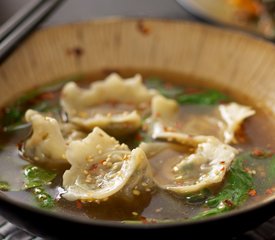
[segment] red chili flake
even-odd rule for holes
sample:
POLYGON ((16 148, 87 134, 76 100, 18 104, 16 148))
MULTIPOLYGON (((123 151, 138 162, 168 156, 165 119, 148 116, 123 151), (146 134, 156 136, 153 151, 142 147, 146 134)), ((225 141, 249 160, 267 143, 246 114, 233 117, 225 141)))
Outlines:
POLYGON ((199 93, 203 92, 201 89, 189 87, 187 88, 185 88, 184 91, 185 93, 190 94, 199 93))
POLYGON ((70 55, 74 55, 76 57, 81 57, 84 53, 84 52, 83 48, 79 47, 74 47, 69 49, 68 48, 67 53, 70 55))
POLYGON ((147 217, 141 216, 140 217, 140 221, 144 224, 148 224, 148 222, 146 218, 147 217))
POLYGON ((225 161, 221 161, 220 164, 225 164, 225 161))
POLYGON ((234 204, 231 200, 227 199, 223 201, 225 202, 224 203, 229 207, 233 207, 234 205, 234 204))
POLYGON ((264 151, 263 151, 259 149, 255 148, 252 152, 252 154, 251 152, 252 156, 259 157, 261 157, 265 155, 264 151))
POLYGON ((109 100, 108 103, 109 104, 113 107, 115 107, 120 103, 116 100, 109 100))
POLYGON ((92 171, 96 170, 98 168, 98 164, 96 163, 92 165, 91 166, 89 170, 92 171))
POLYGON ((174 86, 170 83, 165 83, 164 86, 166 89, 170 89, 174 86))
POLYGON ((266 189, 265 194, 270 195, 274 192, 273 191, 270 187, 269 189, 266 189))
POLYGON ((169 130, 167 126, 164 126, 163 128, 165 132, 168 132, 169 130))
POLYGON ((224 171, 225 169, 225 167, 224 167, 219 171, 224 171))
POLYGON ((55 94, 52 92, 46 92, 40 95, 40 97, 41 99, 46 100, 50 100, 55 98, 55 94))
POLYGON ((83 205, 82 207, 82 202, 80 200, 76 200, 76 208, 78 209, 82 209, 83 205))
POLYGON ((99 163, 102 164, 106 161, 103 159, 104 160, 100 160, 99 163))
POLYGON ((257 195, 257 193, 255 189, 252 189, 248 192, 249 196, 253 197, 257 195))
POLYGON ((142 141, 143 138, 141 134, 137 133, 139 134, 136 134, 135 139, 138 141, 142 141))
POLYGON ((181 129, 183 125, 181 122, 175 122, 175 128, 177 129, 181 129))
POLYGON ((156 114, 156 117, 160 117, 161 115, 158 111, 156 114))
POLYGON ((137 26, 137 28, 139 31, 140 32, 144 35, 148 35, 150 32, 150 28, 147 26, 145 24, 143 20, 139 20, 141 21, 138 21, 137 26))

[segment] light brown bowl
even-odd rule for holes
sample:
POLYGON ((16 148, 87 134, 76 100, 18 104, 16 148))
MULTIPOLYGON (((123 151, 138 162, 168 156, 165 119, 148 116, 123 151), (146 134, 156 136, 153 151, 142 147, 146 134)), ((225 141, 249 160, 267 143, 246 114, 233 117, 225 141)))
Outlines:
MULTIPOLYGON (((265 105, 271 113, 275 113, 275 47, 271 44, 259 39, 253 38, 245 34, 227 31, 195 23, 174 21, 156 20, 141 20, 109 19, 68 25, 41 30, 32 35, 0 66, 0 106, 13 99, 24 91, 71 74, 86 73, 105 70, 128 69, 141 69, 149 71, 168 71, 199 79, 201 84, 207 84, 216 85, 222 88, 230 88, 246 95, 265 105)), ((61 222, 66 223, 65 228, 68 235, 72 234, 69 226, 78 227, 83 230, 94 227, 99 229, 106 228, 115 229, 124 228, 117 225, 111 225, 97 221, 85 222, 50 214, 14 203, 3 196, 0 196, 0 212, 12 221, 23 227, 45 236, 57 234, 61 225, 57 226, 51 223, 61 222), (39 222, 34 220, 39 216, 39 222)), ((208 226, 208 230, 224 226, 225 230, 232 223, 231 232, 243 230, 272 216, 274 212, 270 211, 274 205, 270 201, 254 208, 194 223, 184 223, 166 226, 161 226, 162 231, 171 229, 173 227, 181 228, 192 233, 198 227, 208 226), (255 221, 249 225, 245 220, 249 218, 257 213, 255 221), (237 224, 242 221, 241 225, 237 224)), ((158 226, 128 226, 127 229, 151 230, 158 229, 158 226)))

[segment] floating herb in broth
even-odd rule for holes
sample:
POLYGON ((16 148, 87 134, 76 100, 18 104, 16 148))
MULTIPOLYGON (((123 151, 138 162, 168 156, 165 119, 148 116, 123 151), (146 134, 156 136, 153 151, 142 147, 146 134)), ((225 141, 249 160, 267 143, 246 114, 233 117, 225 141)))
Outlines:
MULTIPOLYGON (((274 190, 275 160, 271 147, 275 142, 273 120, 260 109, 256 109, 257 113, 242 124, 242 140, 236 133, 236 141, 228 144, 228 149, 234 148, 240 151, 234 158, 225 174, 223 181, 208 186, 197 191, 184 194, 173 190, 165 189, 166 184, 183 184, 199 173, 189 174, 187 179, 183 180, 178 172, 173 167, 182 165, 181 159, 185 159, 191 154, 198 154, 196 149, 200 147, 199 143, 192 142, 191 150, 185 151, 175 139, 171 141, 160 138, 156 139, 152 134, 154 121, 159 121, 152 117, 150 102, 137 105, 127 102, 120 105, 116 100, 101 106, 105 108, 111 106, 121 108, 121 112, 126 116, 128 112, 136 109, 140 116, 140 120, 136 117, 134 121, 141 121, 136 125, 112 123, 113 130, 106 123, 99 125, 106 133, 98 130, 98 134, 108 140, 109 135, 114 137, 129 147, 115 143, 116 148, 121 148, 123 152, 121 156, 126 159, 136 157, 138 161, 142 162, 141 167, 136 167, 131 176, 131 181, 126 179, 125 187, 113 195, 98 195, 96 185, 103 189, 105 182, 100 180, 100 176, 109 177, 110 181, 115 181, 117 170, 130 167, 123 161, 111 158, 111 154, 104 155, 104 144, 94 144, 95 149, 100 157, 87 157, 87 163, 88 169, 82 169, 78 179, 84 187, 93 185, 95 189, 90 189, 88 194, 95 194, 98 198, 93 197, 80 200, 71 182, 64 181, 64 171, 67 178, 72 169, 77 169, 73 158, 75 157, 80 164, 82 157, 76 154, 85 150, 74 151, 74 146, 78 145, 98 126, 81 120, 81 117, 86 119, 90 113, 92 117, 96 114, 89 110, 82 108, 76 116, 73 112, 66 112, 65 100, 60 104, 61 90, 66 81, 55 85, 42 87, 22 97, 3 109, 2 128, 4 139, 0 140, 0 144, 5 143, 1 154, 6 154, 6 158, 17 158, 10 164, 0 169, 0 191, 20 190, 13 187, 15 183, 10 179, 5 179, 4 171, 10 171, 17 175, 21 170, 22 188, 19 193, 26 199, 34 199, 30 203, 42 208, 73 215, 85 216, 89 218, 121 221, 125 223, 149 223, 193 220, 203 218, 254 204, 272 194, 274 190), (35 133, 30 133, 35 118, 42 120, 55 118, 57 122, 49 126, 53 129, 60 127, 64 142, 65 149, 69 146, 70 150, 63 154, 57 151, 53 153, 46 145, 35 145, 30 151, 24 152, 24 147, 35 133), (147 152, 145 148, 136 152, 130 152, 135 148, 139 148, 143 142, 150 144, 156 144, 154 149, 147 152), (35 109, 31 116, 33 122, 26 123, 24 116, 27 109, 35 109), (52 161, 54 155, 58 161, 70 161, 65 170, 63 164, 59 165, 52 161), (23 146, 23 151, 18 156, 16 144, 23 146), (159 175, 156 179, 156 171, 164 171, 159 175), (45 164, 44 160, 52 162, 54 164, 45 164), (14 149, 12 154, 5 149, 14 149), (143 150, 147 160, 143 160, 143 150), (147 173, 152 169, 152 177, 147 173), (267 148, 271 148, 267 151, 258 150, 267 148), (171 181, 175 176, 180 178, 171 181), (35 155, 38 151, 39 156, 35 155)), ((153 89, 166 98, 166 104, 172 99, 178 104, 179 114, 171 126, 171 130, 165 126, 165 131, 171 133, 178 130, 180 134, 186 133, 190 135, 206 135, 210 133, 222 143, 221 134, 217 133, 218 126, 222 125, 218 111, 220 104, 228 104, 234 100, 234 96, 229 96, 216 90, 187 85, 179 85, 175 83, 166 74, 158 73, 153 74, 165 77, 152 77, 144 71, 145 78, 144 83, 149 89, 153 89)), ((99 75, 84 76, 78 83, 87 88, 89 81, 100 79, 99 75)), ((43 127, 41 140, 50 141, 52 135, 44 134, 47 128, 43 127)), ((196 164, 187 171, 200 171, 196 164)), ((149 99, 156 93, 148 92, 149 99)), ((77 95, 81 99, 86 93, 82 93, 77 95)), ((147 145, 150 149, 154 145, 147 145)), ((249 103, 255 108, 253 102, 249 103)))

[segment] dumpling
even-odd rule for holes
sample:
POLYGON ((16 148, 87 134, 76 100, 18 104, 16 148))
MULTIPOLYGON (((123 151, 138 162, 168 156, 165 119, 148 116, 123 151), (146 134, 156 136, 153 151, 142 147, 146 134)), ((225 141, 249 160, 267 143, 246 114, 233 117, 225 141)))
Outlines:
POLYGON ((39 162, 51 166, 56 166, 61 165, 68 164, 65 155, 68 143, 72 142, 71 141, 84 138, 87 135, 78 130, 73 124, 65 123, 58 122, 55 118, 45 116, 36 111, 32 110, 28 110, 25 115, 25 118, 27 122, 31 123, 32 127, 32 134, 29 139, 26 140, 23 147, 23 156, 33 161, 39 162))
MULTIPOLYGON (((186 145, 182 144, 161 143, 163 147, 159 147, 159 143, 144 143, 140 146, 146 153, 149 159, 152 168, 153 178, 156 183, 160 188, 171 191, 180 195, 197 192, 216 184, 221 183, 225 175, 236 155, 238 151, 234 148, 221 142, 214 137, 202 137, 198 143, 191 148, 186 145)), ((185 142, 185 135, 180 140, 180 135, 173 139, 177 143, 185 142)))
POLYGON ((66 152, 66 156, 72 167, 63 174, 63 185, 66 191, 62 196, 68 200, 73 201, 78 199, 84 201, 98 201, 105 200, 114 195, 133 197, 133 190, 140 191, 144 190, 144 186, 148 186, 151 180, 149 167, 146 156, 142 149, 138 148, 131 151, 129 149, 125 144, 120 144, 115 138, 111 137, 98 127, 95 127, 92 133, 91 133, 84 139, 80 141, 75 141, 71 142, 66 152))
POLYGON ((141 75, 136 75, 132 78, 127 79, 123 79, 117 74, 112 74, 104 80, 92 83, 89 89, 80 89, 75 83, 71 82, 65 85, 62 91, 61 104, 68 115, 69 121, 78 125, 87 130, 91 130, 97 126, 114 135, 121 135, 133 132, 139 128, 141 124, 141 115, 144 115, 150 107, 152 97, 158 93, 154 90, 148 90, 142 83, 141 75))
MULTIPOLYGON (((182 130, 175 127, 174 124, 177 120, 179 112, 179 106, 175 100, 169 99, 159 95, 154 97, 152 101, 152 112, 151 117, 147 120, 145 124, 149 125, 148 130, 151 135, 153 139, 163 139, 171 142, 175 140, 183 144, 187 144, 192 145, 197 143, 201 137, 199 136, 193 136, 180 131, 182 130)), ((203 137, 202 141, 205 139, 203 137)))
POLYGON ((225 105, 226 104, 219 105, 219 109, 221 116, 225 123, 224 130, 224 142, 229 143, 231 142, 236 143, 237 141, 235 137, 235 133, 240 127, 243 121, 247 118, 255 114, 255 110, 248 106, 241 105, 233 102, 225 105))
POLYGON ((24 157, 38 162, 43 163, 50 165, 60 165, 67 164, 67 161, 65 157, 66 143, 63 137, 58 123, 56 119, 50 117, 44 116, 33 110, 28 110, 25 115, 26 121, 32 124, 32 134, 30 138, 26 140, 23 150, 24 157))
POLYGON ((149 133, 153 139, 160 139, 164 138, 168 139, 172 134, 174 139, 178 133, 185 138, 180 137, 181 140, 187 140, 190 145, 195 139, 198 140, 198 136, 213 136, 226 143, 236 143, 235 134, 241 125, 246 118, 252 116, 255 112, 252 108, 235 103, 224 104, 217 106, 196 106, 197 111, 195 112, 188 106, 179 107, 176 101, 162 97, 164 96, 155 96, 152 101, 152 115, 146 122, 149 133))

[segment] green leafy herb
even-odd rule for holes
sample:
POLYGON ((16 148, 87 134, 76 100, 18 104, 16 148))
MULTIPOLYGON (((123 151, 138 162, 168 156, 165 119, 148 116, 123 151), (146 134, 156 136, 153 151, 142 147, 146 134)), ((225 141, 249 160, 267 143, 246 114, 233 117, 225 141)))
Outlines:
POLYGON ((237 157, 237 158, 232 165, 229 171, 226 182, 220 192, 215 196, 209 198, 206 202, 206 205, 211 208, 205 211, 193 218, 198 219, 224 212, 232 209, 240 205, 247 200, 249 190, 253 189, 253 179, 250 174, 245 171, 243 165, 243 161, 249 157, 250 153, 245 153, 237 157))
POLYGON ((186 202, 193 205, 196 204, 201 204, 205 202, 207 198, 211 195, 211 192, 207 189, 203 189, 202 191, 196 194, 191 194, 193 195, 186 196, 186 202))
POLYGON ((20 125, 25 126, 23 119, 25 113, 28 108, 31 108, 38 111, 43 112, 51 111, 60 108, 56 99, 42 99, 42 102, 40 98, 42 94, 44 94, 59 91, 64 84, 65 83, 71 81, 76 81, 84 77, 81 75, 76 75, 69 78, 63 79, 56 84, 51 83, 47 85, 28 92, 23 96, 18 99, 12 104, 4 109, 3 113, 3 117, 1 119, 1 124, 4 128, 5 131, 12 131, 17 130, 22 128, 15 128, 20 125))
POLYGON ((52 180, 56 177, 57 174, 55 172, 43 169, 39 167, 33 165, 29 165, 24 169, 25 183, 25 188, 27 189, 41 186, 50 184, 52 180))
POLYGON ((157 78, 148 78, 150 79, 146 79, 145 83, 147 87, 156 89, 157 90, 164 96, 170 98, 175 98, 179 95, 183 93, 183 89, 181 87, 177 87, 170 85, 165 84, 163 81, 157 78))
POLYGON ((44 169, 33 165, 29 165, 25 167, 24 172, 24 176, 25 188, 30 190, 34 197, 40 207, 45 208, 52 208, 54 205, 54 200, 52 196, 46 192, 46 191, 44 187, 45 185, 49 185, 51 182, 57 175, 55 172, 47 170, 44 169))
POLYGON ((3 191, 7 191, 11 188, 10 187, 9 183, 4 181, 0 181, 0 190, 3 191))
POLYGON ((54 207, 54 200, 52 196, 46 192, 44 188, 42 187, 36 187, 31 190, 35 198, 40 207, 45 208, 50 208, 54 207))
POLYGON ((217 104, 221 102, 221 101, 225 101, 228 100, 228 97, 222 93, 218 91, 214 90, 207 90, 209 91, 199 93, 187 94, 181 94, 177 99, 177 101, 181 104, 193 104, 212 105, 217 104))

